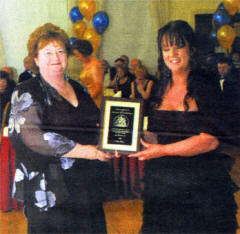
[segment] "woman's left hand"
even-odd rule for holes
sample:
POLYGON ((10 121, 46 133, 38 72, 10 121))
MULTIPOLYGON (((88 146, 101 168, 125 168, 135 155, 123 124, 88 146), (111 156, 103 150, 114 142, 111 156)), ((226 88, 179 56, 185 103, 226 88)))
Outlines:
POLYGON ((101 161, 109 161, 112 157, 113 159, 113 155, 109 154, 111 153, 106 153, 102 151, 98 150, 96 152, 96 157, 95 155, 96 159, 97 159, 101 161))
POLYGON ((129 157, 135 157, 139 159, 140 160, 149 160, 149 159, 161 157, 166 156, 165 150, 164 149, 164 145, 156 144, 154 144, 148 143, 141 139, 141 144, 143 145, 144 149, 142 151, 135 153, 129 155, 129 157))

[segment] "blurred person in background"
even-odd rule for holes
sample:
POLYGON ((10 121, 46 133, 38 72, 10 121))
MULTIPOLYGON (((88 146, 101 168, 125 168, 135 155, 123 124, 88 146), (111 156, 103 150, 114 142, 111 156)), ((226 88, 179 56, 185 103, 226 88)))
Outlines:
POLYGON ((12 94, 12 90, 9 84, 9 75, 8 73, 4 71, 0 71, 0 125, 0 130, 6 126, 7 126, 8 122, 9 114, 9 110, 10 109, 6 106, 10 104, 11 96, 12 94), (6 107, 8 108, 6 109, 5 109, 6 107))
POLYGON ((135 72, 136 68, 142 65, 142 63, 140 59, 135 58, 131 60, 130 63, 130 70, 129 68, 130 73, 134 75, 135 77, 135 72))
POLYGON ((84 64, 80 73, 80 79, 84 86, 85 85, 88 90, 90 95, 98 107, 100 108, 103 94, 103 86, 104 74, 104 70, 100 61, 92 54, 93 52, 93 48, 90 42, 86 40, 81 40, 79 39, 74 41, 72 45, 72 51, 77 60, 81 61, 84 64))
POLYGON ((7 72, 9 75, 9 85, 11 90, 13 91, 16 86, 16 82, 14 80, 14 72, 12 67, 4 67, 2 68, 1 69, 1 70, 7 72))
POLYGON ((144 106, 143 110, 144 115, 148 115, 149 104, 149 100, 151 97, 152 92, 154 83, 153 81, 148 79, 148 73, 146 67, 142 66, 138 66, 135 70, 135 74, 136 78, 135 79, 131 84, 131 98, 139 98, 144 100, 144 106))
POLYGON ((24 65, 25 71, 19 75, 18 82, 19 83, 23 82, 24 81, 28 80, 32 78, 35 78, 36 76, 36 74, 30 70, 31 68, 31 60, 30 62, 29 57, 25 57, 24 60, 24 65))
POLYGON ((110 83, 108 87, 111 88, 113 88, 115 93, 119 92, 120 90, 121 94, 121 97, 125 98, 129 98, 131 94, 131 82, 134 80, 129 76, 128 75, 128 70, 125 66, 121 65, 117 65, 119 66, 116 66, 117 72, 114 78, 110 83))

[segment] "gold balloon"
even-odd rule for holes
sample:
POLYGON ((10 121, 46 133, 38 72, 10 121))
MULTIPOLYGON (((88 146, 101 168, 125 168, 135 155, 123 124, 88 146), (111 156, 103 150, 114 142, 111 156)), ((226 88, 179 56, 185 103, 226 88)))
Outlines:
POLYGON ((95 28, 90 28, 86 30, 83 36, 83 39, 90 41, 91 45, 92 43, 93 48, 93 52, 96 52, 97 51, 100 44, 100 35, 93 29, 95 28))
POLYGON ((223 1, 225 9, 227 10, 230 15, 232 15, 236 14, 236 13, 238 10, 240 6, 240 0, 225 0, 223 1))
POLYGON ((78 38, 82 38, 84 34, 85 30, 86 32, 87 27, 86 23, 82 20, 78 20, 80 21, 76 21, 73 25, 73 30, 75 34, 78 38))
POLYGON ((220 27, 217 32, 217 37, 218 41, 223 48, 227 49, 227 50, 230 54, 231 50, 231 47, 234 41, 236 35, 234 30, 231 26, 227 25, 223 25, 225 26, 220 27))
POLYGON ((96 10, 96 2, 93 0, 81 0, 79 3, 79 9, 82 15, 89 21, 90 21, 94 14, 96 10))

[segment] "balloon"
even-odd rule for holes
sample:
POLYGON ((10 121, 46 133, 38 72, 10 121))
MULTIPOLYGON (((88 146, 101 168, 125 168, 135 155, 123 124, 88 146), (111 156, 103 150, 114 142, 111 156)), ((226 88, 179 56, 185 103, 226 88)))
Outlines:
POLYGON ((81 0, 79 3, 79 7, 80 11, 85 18, 89 21, 90 21, 96 10, 96 4, 94 0, 81 0))
POLYGON ((218 29, 217 33, 217 37, 220 45, 224 48, 228 50, 228 52, 231 52, 231 47, 234 41, 235 37, 235 33, 234 29, 230 26, 229 25, 226 25, 222 26, 222 27, 218 29))
POLYGON ((71 37, 70 39, 70 43, 71 45, 78 39, 75 37, 71 37))
POLYGON ((78 7, 73 7, 70 11, 70 17, 72 22, 74 23, 79 20, 82 20, 83 18, 82 14, 80 12, 78 7))
POLYGON ((87 27, 86 23, 82 20, 80 20, 76 22, 73 24, 73 30, 76 35, 78 38, 82 38, 85 31, 86 31, 87 27))
POLYGON ((218 6, 217 10, 220 10, 218 9, 222 10, 226 10, 222 1, 218 6))
POLYGON ((86 30, 83 36, 83 39, 90 41, 93 47, 93 51, 95 52, 97 51, 100 44, 100 35, 93 29, 95 28, 90 28, 86 30))
POLYGON ((234 15, 238 10, 240 6, 240 0, 224 0, 223 3, 226 10, 227 10, 230 15, 234 15))
POLYGON ((95 14, 93 17, 93 25, 96 31, 100 34, 101 34, 105 31, 109 24, 109 18, 107 14, 103 11, 100 11, 96 13, 95 14))
POLYGON ((218 28, 224 25, 228 25, 231 21, 231 17, 227 11, 226 10, 219 7, 215 12, 213 15, 213 25, 218 28))

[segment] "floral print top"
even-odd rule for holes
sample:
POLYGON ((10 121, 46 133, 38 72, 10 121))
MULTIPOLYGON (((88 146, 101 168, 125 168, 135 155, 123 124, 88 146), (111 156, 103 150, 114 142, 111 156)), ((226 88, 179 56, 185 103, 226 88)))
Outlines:
POLYGON ((72 158, 64 158, 62 156, 72 150, 75 146, 77 141, 81 144, 97 144, 98 136, 96 124, 99 120, 99 110, 81 85, 67 77, 66 78, 73 88, 77 96, 79 105, 75 108, 52 87, 40 77, 38 77, 22 83, 17 86, 12 96, 11 104, 12 104, 9 121, 9 135, 15 151, 16 157, 16 170, 13 189, 13 197, 19 200, 30 203, 42 211, 46 211, 57 204, 60 204, 70 196, 68 189, 68 185, 64 179, 64 173, 73 167, 77 160, 72 158))

